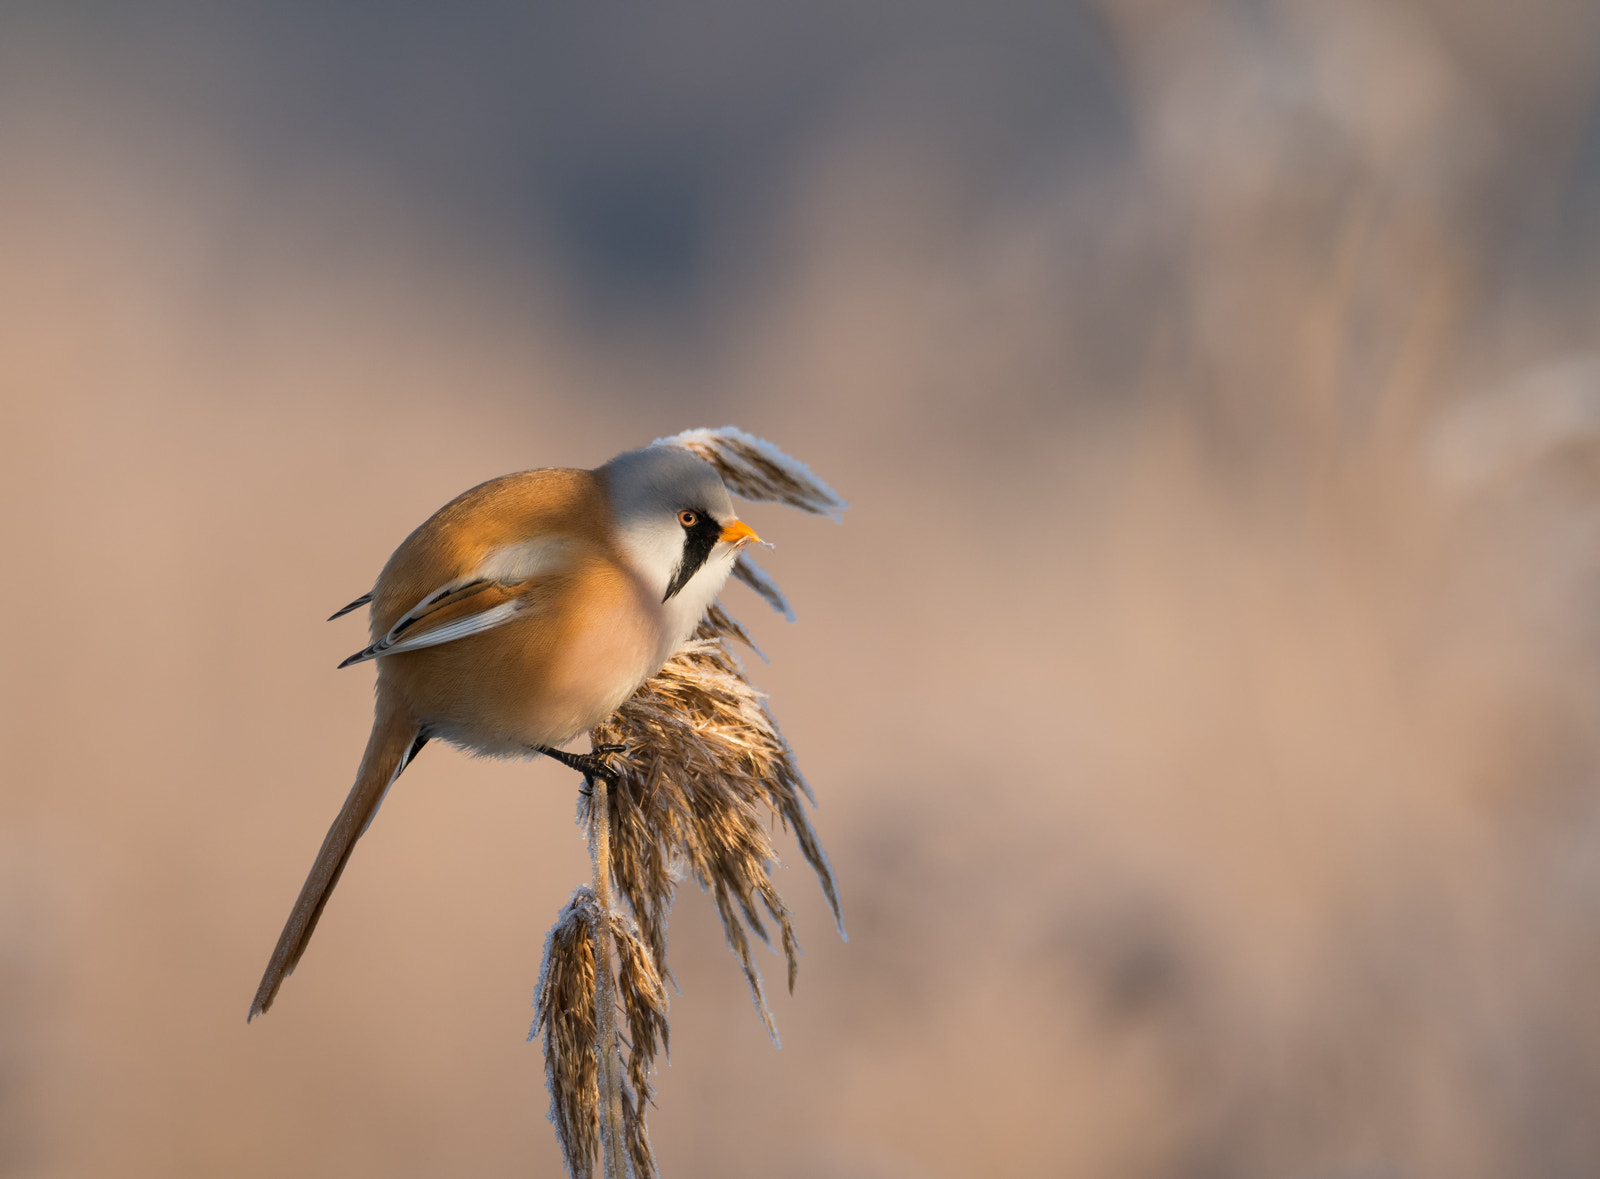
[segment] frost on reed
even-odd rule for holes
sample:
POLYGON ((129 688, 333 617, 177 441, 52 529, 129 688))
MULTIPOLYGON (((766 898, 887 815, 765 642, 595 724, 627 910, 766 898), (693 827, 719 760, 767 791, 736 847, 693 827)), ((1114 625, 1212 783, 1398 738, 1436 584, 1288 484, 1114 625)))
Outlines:
POLYGON ((559 915, 547 937, 540 978, 535 998, 536 1018, 534 1032, 543 1031, 547 1084, 553 1100, 549 1116, 563 1150, 568 1171, 574 1176, 588 1174, 599 1148, 599 1131, 595 1004, 595 961, 591 931, 599 913, 591 888, 581 885, 559 915))
MULTIPOLYGON (((542 1029, 548 1089, 553 1097, 549 1117, 555 1128, 571 1176, 589 1176, 602 1142, 594 934, 602 911, 590 886, 578 887, 548 935, 537 994, 535 1034, 542 1029)), ((642 1178, 657 1174, 644 1123, 643 1106, 653 1096, 649 1078, 657 1053, 667 1047, 666 990, 651 954, 626 916, 612 912, 608 928, 618 956, 618 997, 628 1029, 627 1080, 620 1093, 626 1149, 633 1174, 642 1178)))
MULTIPOLYGON (((542 1033, 553 1123, 572 1179, 592 1176, 595 1161, 604 1156, 606 1179, 657 1175, 643 1114, 653 1094, 649 1078, 657 1053, 668 1048, 666 926, 677 883, 689 874, 711 896, 770 1037, 779 1040, 752 951, 751 932, 770 947, 769 921, 777 926, 791 993, 797 976, 799 947, 790 915, 769 874, 779 858, 772 837, 773 819, 793 832, 806 862, 815 870, 842 937, 844 932, 835 882, 801 800, 815 802, 760 692, 750 684, 730 645, 737 640, 756 650, 748 632, 718 604, 713 604, 690 642, 591 736, 593 746, 621 748, 609 761, 617 779, 580 797, 580 818, 590 829, 597 885, 576 890, 548 937, 531 1036, 542 1033), (604 981, 615 968, 614 1000, 626 1025, 626 1073, 609 1096, 601 1045, 609 1040, 604 981), (616 1149, 605 1148, 608 1102, 615 1103, 621 1131, 616 1149), (613 881, 633 918, 604 908, 613 881), (616 947, 616 961, 597 971, 595 945, 616 947)), ((781 503, 837 519, 847 505, 807 469, 764 441, 730 428, 690 431, 655 443, 687 448, 715 465, 731 492, 745 499, 781 503)), ((741 554, 733 574, 792 620, 787 601, 766 574, 741 554)))

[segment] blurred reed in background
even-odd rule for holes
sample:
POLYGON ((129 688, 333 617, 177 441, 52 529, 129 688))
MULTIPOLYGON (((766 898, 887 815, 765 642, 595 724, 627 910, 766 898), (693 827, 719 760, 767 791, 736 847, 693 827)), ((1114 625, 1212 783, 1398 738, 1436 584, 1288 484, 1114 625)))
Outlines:
POLYGON ((365 841, 291 995, 267 1027, 243 1024, 254 972, 356 757, 369 703, 325 614, 360 590, 411 523, 477 480, 533 465, 585 465, 683 427, 734 422, 809 460, 852 493, 850 528, 750 514, 800 620, 779 624, 740 588, 727 597, 774 660, 761 679, 817 792, 853 940, 834 946, 815 889, 788 887, 814 959, 776 1009, 787 1047, 772 1051, 704 897, 685 894, 672 912, 674 1060, 657 1078, 656 1154, 665 1175, 922 1176, 1572 1176, 1600 1167, 1600 1014, 1589 985, 1600 946, 1600 674, 1596 344, 1599 13, 1565 4, 1106 1, 1099 6, 943 5, 857 17, 847 7, 695 4, 608 25, 567 10, 551 28, 495 38, 487 4, 453 26, 402 5, 385 25, 354 12, 177 20, 19 6, 0 17, 0 364, 6 786, 0 797, 0 1175, 558 1174, 536 1050, 522 1042, 547 917, 585 868, 565 773, 425 755, 365 841))

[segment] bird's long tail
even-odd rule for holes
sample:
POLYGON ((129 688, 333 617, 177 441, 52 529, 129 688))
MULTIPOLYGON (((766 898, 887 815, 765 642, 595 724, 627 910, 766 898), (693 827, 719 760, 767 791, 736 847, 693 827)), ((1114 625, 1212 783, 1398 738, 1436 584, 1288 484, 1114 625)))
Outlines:
POLYGON ((325 839, 282 932, 250 1008, 249 1020, 269 1009, 282 982, 292 972, 301 957, 331 893, 347 863, 354 846, 372 820, 391 785, 427 741, 415 719, 380 694, 373 729, 354 784, 325 839))

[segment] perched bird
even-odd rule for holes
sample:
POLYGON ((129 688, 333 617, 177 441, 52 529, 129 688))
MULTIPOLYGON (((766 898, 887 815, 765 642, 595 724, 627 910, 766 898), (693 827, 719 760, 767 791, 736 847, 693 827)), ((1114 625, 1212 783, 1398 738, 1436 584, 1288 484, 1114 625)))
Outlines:
POLYGON ((683 645, 729 577, 741 547, 760 538, 736 516, 725 483, 712 465, 684 448, 660 444, 620 455, 595 470, 540 469, 493 479, 455 498, 409 535, 389 559, 372 590, 333 615, 334 619, 369 604, 371 643, 339 666, 377 661, 375 721, 356 780, 306 879, 252 1002, 250 1019, 269 1008, 284 978, 295 968, 358 838, 370 824, 390 786, 427 742, 437 737, 473 752, 497 756, 549 755, 587 774, 606 773, 602 753, 572 754, 557 748, 606 719, 683 645))

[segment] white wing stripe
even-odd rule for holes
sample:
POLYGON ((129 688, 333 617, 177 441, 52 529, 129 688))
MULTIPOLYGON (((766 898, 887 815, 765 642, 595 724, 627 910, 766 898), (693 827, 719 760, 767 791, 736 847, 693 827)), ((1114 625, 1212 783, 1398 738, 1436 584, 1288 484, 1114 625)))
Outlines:
POLYGON ((341 668, 389 654, 413 650, 444 643, 502 625, 533 604, 527 595, 413 636, 406 635, 413 625, 423 620, 444 597, 477 586, 488 588, 490 584, 515 585, 558 570, 570 564, 572 544, 564 538, 545 538, 501 547, 489 553, 472 573, 432 591, 394 624, 383 638, 339 664, 341 668))
POLYGON ((374 655, 398 653, 448 642, 499 626, 509 621, 526 607, 526 600, 517 598, 473 615, 469 615, 410 638, 404 638, 378 651, 374 655))
POLYGON ((572 543, 564 537, 545 537, 518 544, 503 546, 490 552, 479 564, 469 580, 485 580, 515 583, 546 574, 565 567, 570 563, 572 543))
POLYGON ((429 594, 398 621, 375 647, 379 651, 390 649, 395 642, 398 635, 425 615, 430 607, 444 597, 467 587, 481 578, 451 583, 429 594))

